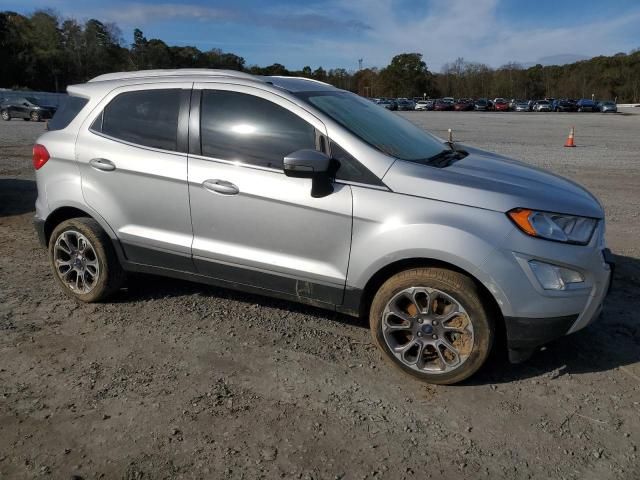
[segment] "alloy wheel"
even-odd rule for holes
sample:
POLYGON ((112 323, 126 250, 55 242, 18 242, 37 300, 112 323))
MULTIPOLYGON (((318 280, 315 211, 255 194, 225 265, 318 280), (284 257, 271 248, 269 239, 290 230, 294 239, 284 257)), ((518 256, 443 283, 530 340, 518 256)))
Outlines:
POLYGON ((457 369, 469 358, 474 346, 474 334, 473 325, 465 309, 454 297, 439 290, 427 287, 409 287, 395 294, 387 304, 383 312, 382 325, 383 338, 391 353, 403 364, 411 369, 422 373, 441 374, 457 369))
POLYGON ((68 230, 61 233, 56 240, 53 253, 55 269, 59 277, 66 286, 75 293, 84 294, 91 292, 96 285, 100 274, 100 265, 94 247, 84 235, 74 230, 68 230))

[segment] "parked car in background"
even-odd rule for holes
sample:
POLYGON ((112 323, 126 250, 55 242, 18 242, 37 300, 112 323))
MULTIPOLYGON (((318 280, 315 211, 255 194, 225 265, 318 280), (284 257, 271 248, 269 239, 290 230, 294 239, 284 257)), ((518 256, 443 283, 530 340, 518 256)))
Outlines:
POLYGON ((578 100, 577 104, 576 102, 576 107, 578 112, 591 112, 596 110, 596 105, 594 101, 590 99, 583 99, 585 98, 578 100))
POLYGON ((496 111, 508 111, 509 109, 509 103, 504 99, 499 98, 494 100, 493 106, 493 110, 496 111))
POLYGON ((413 101, 406 98, 399 98, 396 100, 397 106, 397 110, 400 111, 404 111, 415 110, 415 104, 413 101))
POLYGON ((380 99, 381 100, 377 100, 376 104, 380 106, 389 110, 393 110, 392 106, 392 102, 388 100, 384 100, 380 99))
POLYGON ((455 102, 454 106, 454 110, 457 111, 466 111, 473 110, 474 108, 474 104, 472 100, 470 99, 459 99, 455 102))
POLYGON ((415 110, 433 110, 433 100, 420 100, 416 102, 415 106, 415 110))
POLYGON ((444 97, 443 96, 442 101, 447 102, 453 104, 455 103, 455 101, 454 97, 444 97))
POLYGON ((474 110, 477 111, 486 111, 490 109, 490 104, 488 100, 483 98, 479 99, 474 102, 474 110))
MULTIPOLYGON (((34 224, 41 243, 47 250, 52 280, 64 294, 80 302, 100 302, 119 291, 126 280, 125 271, 160 274, 310 304, 357 317, 370 328, 373 340, 388 360, 401 370, 429 383, 453 384, 472 376, 486 361, 495 343, 505 338, 511 361, 525 361, 540 345, 584 328, 598 318, 612 277, 611 252, 606 248, 604 208, 592 194, 575 183, 554 174, 466 145, 453 145, 354 94, 320 82, 294 77, 258 77, 240 72, 190 69, 112 73, 68 88, 70 97, 32 148, 37 190, 34 224)), ((377 375, 392 375, 385 368, 377 375)))
POLYGON ((566 99, 557 99, 552 102, 552 111, 557 112, 575 112, 577 108, 575 103, 570 100, 566 99))
POLYGON ((545 100, 539 100, 534 103, 533 107, 533 111, 538 112, 551 112, 551 104, 549 101, 545 100))
POLYGON ((434 111, 450 111, 454 109, 454 103, 452 102, 446 101, 443 99, 439 99, 435 101, 434 107, 434 111))
POLYGON ((38 100, 33 97, 20 97, 12 99, 5 99, 0 105, 0 117, 7 122, 13 118, 21 118, 24 120, 38 121, 51 118, 56 111, 55 107, 42 105, 38 100))
POLYGON ((530 108, 529 101, 519 100, 514 104, 513 110, 517 112, 529 112, 530 108))
POLYGON ((615 102, 611 101, 602 101, 597 104, 597 110, 603 113, 616 113, 617 111, 617 106, 615 102))

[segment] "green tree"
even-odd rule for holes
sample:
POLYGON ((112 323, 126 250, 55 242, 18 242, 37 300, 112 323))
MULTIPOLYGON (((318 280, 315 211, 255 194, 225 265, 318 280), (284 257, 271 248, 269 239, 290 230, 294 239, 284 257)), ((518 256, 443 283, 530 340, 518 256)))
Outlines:
POLYGON ((381 86, 387 95, 395 97, 404 96, 408 97, 421 96, 425 93, 429 96, 435 93, 433 77, 426 64, 422 59, 422 54, 418 53, 405 53, 394 56, 390 64, 380 72, 381 82, 381 86))

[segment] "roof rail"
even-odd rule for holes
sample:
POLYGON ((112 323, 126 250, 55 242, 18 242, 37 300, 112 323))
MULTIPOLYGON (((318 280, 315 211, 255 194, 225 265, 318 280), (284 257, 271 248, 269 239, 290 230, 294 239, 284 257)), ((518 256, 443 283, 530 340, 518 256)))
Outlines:
POLYGON ((250 74, 233 70, 215 69, 206 69, 165 69, 145 70, 122 72, 117 72, 100 75, 88 81, 91 82, 141 78, 162 77, 189 76, 213 76, 236 77, 257 80, 256 77, 250 74))
POLYGON ((291 79, 304 80, 324 85, 328 86, 333 87, 331 84, 314 79, 305 77, 289 76, 277 76, 271 75, 273 76, 264 76, 262 77, 266 79, 270 78, 274 78, 291 79))

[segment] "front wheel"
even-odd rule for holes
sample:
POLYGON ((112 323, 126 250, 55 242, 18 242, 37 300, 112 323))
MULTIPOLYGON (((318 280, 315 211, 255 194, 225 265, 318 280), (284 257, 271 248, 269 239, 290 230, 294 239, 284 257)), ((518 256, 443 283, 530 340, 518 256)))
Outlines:
POLYGON ((494 324, 483 304, 478 286, 469 277, 457 272, 440 268, 416 268, 396 274, 384 283, 374 297, 370 311, 370 326, 373 339, 394 365, 405 372, 426 382, 437 384, 453 384, 462 381, 475 373, 487 359, 493 342, 494 334, 494 324))
POLYGON ((49 242, 49 258, 55 277, 65 293, 83 302, 95 302, 103 300, 118 290, 124 282, 124 274, 110 239, 95 220, 88 218, 75 218, 63 222, 56 227, 52 233, 49 242))
POLYGON ((38 122, 41 120, 41 114, 35 111, 33 113, 32 111, 30 115, 31 121, 38 122))

